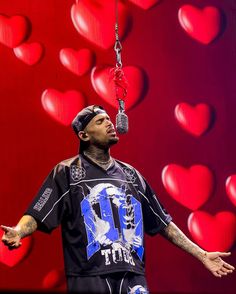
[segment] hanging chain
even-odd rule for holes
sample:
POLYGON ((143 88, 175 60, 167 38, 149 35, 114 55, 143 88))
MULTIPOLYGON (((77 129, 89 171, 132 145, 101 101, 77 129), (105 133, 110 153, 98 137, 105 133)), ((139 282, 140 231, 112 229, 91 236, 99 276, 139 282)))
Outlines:
POLYGON ((124 74, 122 67, 121 53, 122 47, 121 43, 119 39, 118 8, 118 1, 120 0, 115 0, 115 41, 114 48, 116 55, 116 67, 112 68, 110 72, 110 74, 114 82, 116 98, 120 105, 120 109, 121 107, 124 111, 124 100, 127 94, 127 81, 124 74))
POLYGON ((116 53, 116 66, 121 68, 122 67, 121 54, 122 46, 119 39, 119 30, 118 7, 118 0, 115 0, 115 37, 116 41, 115 42, 114 49, 116 53))

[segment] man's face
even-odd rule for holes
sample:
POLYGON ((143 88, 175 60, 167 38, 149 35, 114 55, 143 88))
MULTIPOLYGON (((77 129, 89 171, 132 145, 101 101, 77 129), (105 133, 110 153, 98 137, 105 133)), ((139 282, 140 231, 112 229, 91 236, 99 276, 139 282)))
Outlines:
POLYGON ((98 147, 106 148, 111 146, 112 145, 117 143, 119 139, 116 134, 116 132, 113 124, 110 119, 110 118, 107 113, 103 113, 95 116, 89 123, 86 127, 84 131, 87 136, 87 142, 89 139, 90 143, 90 144, 95 145, 98 147))

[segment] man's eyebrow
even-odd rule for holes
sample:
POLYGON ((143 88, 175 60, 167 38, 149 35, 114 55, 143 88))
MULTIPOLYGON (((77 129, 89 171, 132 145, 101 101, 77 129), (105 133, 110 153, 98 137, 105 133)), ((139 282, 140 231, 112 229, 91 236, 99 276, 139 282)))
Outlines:
POLYGON ((105 117, 101 117, 99 118, 98 118, 95 120, 96 122, 101 121, 105 119, 105 117))

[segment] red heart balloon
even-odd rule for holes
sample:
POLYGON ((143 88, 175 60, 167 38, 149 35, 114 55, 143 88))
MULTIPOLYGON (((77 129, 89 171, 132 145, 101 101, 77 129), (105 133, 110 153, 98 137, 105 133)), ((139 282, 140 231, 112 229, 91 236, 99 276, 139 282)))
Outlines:
POLYGON ((195 242, 199 244, 203 248, 208 251, 228 251, 233 245, 235 241, 236 237, 236 216, 231 212, 227 211, 223 211, 218 213, 214 216, 211 215, 206 212, 202 211, 197 211, 192 213, 191 213, 188 219, 188 228, 195 242))
POLYGON ((81 109, 85 107, 85 99, 82 93, 79 92, 74 90, 68 91, 64 93, 62 93, 54 89, 48 89, 43 92, 41 100, 42 102, 43 107, 48 114, 54 119, 60 123, 66 126, 70 125, 72 121, 76 115, 81 109))
MULTIPOLYGON (((32 244, 33 244, 32 240, 32 236, 30 236, 23 239, 22 240, 22 245, 18 248, 17 249, 9 250, 7 246, 2 243, 4 242, 0 242, 0 263, 2 263, 10 267, 14 267, 15 266, 24 260, 29 254, 32 248, 32 244)), ((0 234, 0 238, 1 240, 4 233, 4 232, 1 232, 0 234)))
POLYGON ((13 16, 9 18, 5 16, 1 15, 0 16, 0 42, 5 45, 11 48, 13 48, 21 44, 26 37, 29 32, 29 25, 25 17, 21 16, 13 16))
MULTIPOLYGON (((114 45, 115 41, 114 24, 115 26, 115 0, 109 1, 96 0, 92 1, 88 0, 81 0, 72 6, 71 11, 71 15, 72 21, 77 31, 84 37, 91 42, 102 48, 106 49, 114 45)), ((128 9, 126 7, 123 3, 119 2, 118 4, 119 26, 119 35, 121 39, 124 35, 128 29, 129 17, 128 9)))
POLYGON ((52 289, 57 288, 61 286, 66 282, 64 270, 62 269, 54 269, 47 273, 43 279, 42 283, 42 287, 45 289, 52 289))
POLYGON ((213 192, 214 184, 214 179, 212 174, 210 170, 206 166, 202 165, 194 165, 189 168, 185 168, 179 165, 175 164, 171 164, 166 166, 165 166, 162 172, 162 181, 164 186, 167 191, 177 202, 190 209, 195 210, 202 206, 209 198, 213 192))
POLYGON ((191 134, 196 136, 200 136, 205 132, 207 131, 209 127, 212 120, 212 115, 211 108, 206 104, 202 103, 195 105, 197 106, 192 106, 187 103, 179 103, 175 108, 175 116, 181 127, 191 134))
POLYGON ((146 10, 152 7, 160 1, 161 0, 128 0, 141 8, 146 10))
POLYGON ((38 63, 41 59, 43 55, 43 45, 37 42, 33 42, 35 43, 24 43, 17 47, 16 47, 13 49, 14 53, 18 59, 22 60, 25 63, 29 65, 33 65, 38 63))
POLYGON ((221 21, 221 17, 220 12, 218 8, 212 6, 208 6, 202 9, 200 9, 191 5, 183 5, 179 10, 178 15, 179 21, 182 27, 191 37, 204 44, 207 44, 214 40, 220 31, 221 21))
POLYGON ((235 174, 230 176, 229 176, 226 181, 226 192, 229 198, 236 207, 236 176, 235 174))
MULTIPOLYGON (((94 67, 91 74, 91 79, 92 85, 97 94, 108 103, 117 109, 118 103, 116 99, 114 81, 112 80, 112 76, 111 72, 112 68, 111 66, 104 66, 102 67, 94 67)), ((139 102, 140 102, 144 95, 145 85, 145 76, 143 70, 137 67, 133 66, 127 66, 123 68, 124 74, 127 81, 127 95, 125 99, 125 107, 127 110, 135 106, 139 102)))
POLYGON ((79 76, 81 76, 85 74, 92 68, 94 61, 94 56, 93 52, 89 49, 84 48, 77 51, 73 49, 69 48, 65 48, 60 50, 59 57, 62 64, 69 70, 73 73, 79 76))

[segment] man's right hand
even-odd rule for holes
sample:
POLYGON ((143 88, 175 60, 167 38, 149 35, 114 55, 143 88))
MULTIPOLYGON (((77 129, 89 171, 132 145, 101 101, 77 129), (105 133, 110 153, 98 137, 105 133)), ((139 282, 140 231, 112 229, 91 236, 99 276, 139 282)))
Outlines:
POLYGON ((22 243, 19 241, 21 241, 21 237, 18 230, 13 227, 9 227, 7 226, 1 225, 1 227, 4 232, 2 239, 2 242, 10 249, 15 249, 21 246, 22 243))

